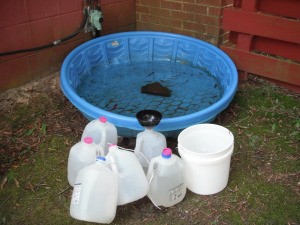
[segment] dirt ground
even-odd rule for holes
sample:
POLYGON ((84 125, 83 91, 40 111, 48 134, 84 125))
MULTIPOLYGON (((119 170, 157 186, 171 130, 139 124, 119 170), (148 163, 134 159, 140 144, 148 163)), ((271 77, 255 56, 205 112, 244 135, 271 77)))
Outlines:
MULTIPOLYGON (((118 207, 116 217, 112 224, 300 224, 300 95, 277 87, 252 75, 249 81, 241 84, 233 101, 227 109, 219 115, 214 123, 224 126, 233 132, 235 139, 234 153, 232 157, 229 181, 227 187, 221 192, 214 195, 198 195, 188 191, 184 200, 173 207, 160 210, 154 207, 147 197, 127 205, 118 207)), ((35 80, 21 87, 0 94, 1 107, 0 138, 1 142, 0 151, 0 173, 1 177, 0 208, 0 224, 90 224, 75 220, 69 216, 69 207, 72 190, 66 179, 66 171, 67 159, 70 148, 79 141, 82 131, 88 122, 63 94, 60 89, 59 72, 43 78, 35 80)), ((124 147, 134 148, 135 138, 123 139, 120 145, 124 147)), ((177 139, 168 139, 168 145, 176 151, 177 139)))
POLYGON ((30 135, 36 130, 35 126, 40 126, 47 121, 47 133, 60 131, 69 132, 72 127, 72 132, 78 135, 82 130, 82 128, 87 121, 79 114, 78 114, 61 93, 60 86, 59 73, 56 73, 49 76, 39 79, 34 80, 18 88, 8 90, 0 95, 1 107, 1 114, 4 116, 1 124, 2 144, 1 153, 12 159, 8 163, 4 162, 1 163, 1 173, 5 173, 13 165, 21 160, 20 155, 24 154, 26 157, 26 147, 30 147, 30 152, 37 150, 39 145, 43 140, 38 135, 30 135), (54 104, 63 105, 69 105, 62 111, 52 107, 54 104), (25 140, 18 138, 12 138, 13 135, 24 134, 27 140, 25 140), (40 118, 38 120, 27 126, 23 126, 30 120, 35 120, 36 118, 40 118), (17 122, 16 127, 11 120, 16 120, 17 122), (5 121, 5 117, 10 119, 5 121))

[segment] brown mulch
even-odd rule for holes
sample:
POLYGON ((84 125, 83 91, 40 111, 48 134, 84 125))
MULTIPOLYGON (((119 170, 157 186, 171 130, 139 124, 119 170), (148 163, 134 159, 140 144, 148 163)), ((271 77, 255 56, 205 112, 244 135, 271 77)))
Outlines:
POLYGON ((0 149, 0 161, 1 165, 0 170, 0 174, 4 174, 8 172, 11 167, 18 167, 19 162, 28 161, 30 156, 39 150, 40 144, 44 142, 46 135, 54 134, 63 136, 72 133, 75 137, 79 137, 85 124, 87 121, 67 99, 60 90, 59 79, 59 73, 55 74, 30 82, 25 85, 18 88, 12 89, 0 94, 1 108, 0 115, 2 119, 0 123, 0 138, 1 142, 0 149))

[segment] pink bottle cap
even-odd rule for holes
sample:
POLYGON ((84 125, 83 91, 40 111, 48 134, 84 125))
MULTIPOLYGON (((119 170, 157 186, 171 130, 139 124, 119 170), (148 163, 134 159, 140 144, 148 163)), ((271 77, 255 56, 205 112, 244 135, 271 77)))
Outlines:
POLYGON ((107 118, 103 116, 101 116, 100 118, 99 116, 99 121, 103 123, 107 122, 107 118))
POLYGON ((85 137, 84 139, 84 143, 89 144, 91 144, 93 141, 94 140, 90 137, 85 137))
POLYGON ((162 157, 165 158, 170 158, 172 154, 172 150, 169 148, 164 148, 162 152, 162 157))

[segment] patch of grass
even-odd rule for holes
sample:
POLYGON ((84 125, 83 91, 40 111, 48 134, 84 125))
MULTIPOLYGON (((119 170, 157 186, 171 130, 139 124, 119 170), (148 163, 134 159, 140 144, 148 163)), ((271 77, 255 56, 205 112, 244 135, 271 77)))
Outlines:
POLYGON ((268 184, 260 182, 254 185, 249 189, 251 196, 248 200, 249 202, 249 207, 255 210, 248 220, 250 222, 261 222, 283 224, 290 220, 296 222, 299 218, 299 214, 297 204, 300 203, 291 199, 294 199, 294 195, 291 194, 291 190, 287 190, 286 188, 279 184, 273 184, 275 183, 268 184))
POLYGON ((33 113, 32 115, 32 110, 31 106, 27 105, 23 105, 15 107, 14 112, 14 116, 15 117, 11 118, 12 115, 7 115, 6 119, 12 121, 12 128, 15 130, 17 130, 29 124, 34 122, 36 119, 35 115, 33 113))
POLYGON ((234 209, 229 210, 223 214, 223 220, 228 222, 230 224, 242 224, 246 222, 257 224, 286 224, 287 221, 299 223, 299 200, 296 199, 293 191, 282 184, 267 182, 262 178, 258 178, 255 174, 246 175, 249 173, 244 171, 244 175, 239 174, 237 177, 233 175, 235 179, 229 185, 230 191, 222 194, 224 202, 229 202, 235 206, 234 209))
POLYGON ((17 188, 14 182, 9 181, 1 192, 1 199, 4 199, 4 196, 8 196, 9 200, 5 204, 9 203, 11 207, 6 207, 1 216, 2 220, 6 220, 20 224, 33 224, 29 221, 36 221, 36 224, 51 224, 51 221, 61 222, 61 218, 57 219, 58 214, 62 211, 67 212, 66 208, 68 207, 62 199, 69 198, 70 190, 67 189, 66 193, 59 193, 63 190, 69 187, 69 186, 65 178, 66 176, 66 167, 68 152, 65 137, 50 136, 40 147, 40 151, 31 157, 30 161, 25 162, 18 167, 12 170, 15 178, 19 183, 21 187, 17 188), (27 213, 24 209, 29 209, 27 213))

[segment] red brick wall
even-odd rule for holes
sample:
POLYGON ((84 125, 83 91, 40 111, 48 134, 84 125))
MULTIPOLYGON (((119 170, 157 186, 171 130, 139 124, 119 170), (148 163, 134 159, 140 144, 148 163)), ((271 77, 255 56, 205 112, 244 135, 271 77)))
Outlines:
MULTIPOLYGON (((51 43, 64 37, 70 34, 79 28, 83 18, 83 0, 6 0, 8 1, 0 0, 0 52, 4 52, 35 47, 51 43)), ((23 84, 37 77, 48 75, 59 70, 64 59, 71 50, 80 44, 91 38, 91 34, 84 34, 82 33, 74 38, 58 46, 39 51, 18 54, 0 57, 0 92, 23 84)), ((134 0, 101 0, 100 2, 102 7, 104 18, 102 34, 106 34, 121 31, 135 30, 135 4, 134 0)))
POLYGON ((215 45, 220 45, 226 35, 221 28, 222 10, 223 8, 233 3, 233 0, 136 0, 136 22, 137 30, 144 30, 161 31, 177 33, 195 37, 202 40, 209 42, 215 45))
MULTIPOLYGON (((227 40, 227 36, 221 28, 222 11, 225 6, 232 4, 233 0, 100 0, 104 17, 103 28, 102 35, 121 31, 138 30, 144 30, 163 31, 183 34, 195 37, 213 44, 218 45, 222 43, 224 39, 227 40)), ((50 43, 54 41, 62 38, 76 30, 82 21, 82 16, 83 0, 7 0, 9 1, 0 0, 0 52, 2 52, 34 47, 50 43)), ((60 70, 61 64, 69 52, 74 48, 80 44, 91 38, 90 34, 85 34, 81 34, 70 40, 56 47, 40 51, 0 57, 0 92, 23 84, 37 77, 47 75, 60 70)))

